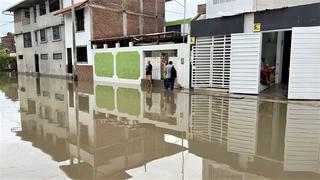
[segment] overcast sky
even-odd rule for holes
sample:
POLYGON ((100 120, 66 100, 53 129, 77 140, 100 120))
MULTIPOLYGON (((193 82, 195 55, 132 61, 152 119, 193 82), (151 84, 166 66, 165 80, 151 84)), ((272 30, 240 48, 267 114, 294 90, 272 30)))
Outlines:
MULTIPOLYGON (((4 36, 7 32, 13 32, 13 25, 12 20, 13 22, 13 16, 3 15, 2 12, 3 11, 9 7, 21 1, 22 0, 0 0, 0 13, 1 11, 0 18, 0 37, 4 36)), ((169 21, 173 20, 182 19, 183 17, 183 7, 177 3, 173 1, 166 4, 166 20, 169 21)), ((192 17, 196 15, 197 9, 197 4, 201 4, 206 2, 206 0, 187 0, 187 17, 192 17)), ((183 0, 176 0, 182 4, 183 4, 183 0)))

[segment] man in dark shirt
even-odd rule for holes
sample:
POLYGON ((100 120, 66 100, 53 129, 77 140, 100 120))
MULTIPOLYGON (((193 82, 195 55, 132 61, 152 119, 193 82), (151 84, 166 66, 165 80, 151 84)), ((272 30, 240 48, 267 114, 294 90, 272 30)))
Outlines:
POLYGON ((152 87, 152 66, 149 60, 146 67, 146 75, 147 87, 150 87, 148 88, 152 87))

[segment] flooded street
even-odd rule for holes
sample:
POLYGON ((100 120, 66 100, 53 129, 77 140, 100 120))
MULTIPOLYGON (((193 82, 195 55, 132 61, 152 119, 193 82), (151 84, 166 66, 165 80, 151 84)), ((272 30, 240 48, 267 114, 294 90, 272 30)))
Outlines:
POLYGON ((172 93, 156 89, 148 91, 139 87, 117 84, 79 82, 75 84, 64 79, 43 77, 39 78, 21 75, 0 74, 0 123, 1 127, 0 152, 0 179, 169 179, 242 179, 320 179, 320 107, 301 102, 291 103, 264 101, 254 98, 233 98, 191 93, 185 90, 172 93))

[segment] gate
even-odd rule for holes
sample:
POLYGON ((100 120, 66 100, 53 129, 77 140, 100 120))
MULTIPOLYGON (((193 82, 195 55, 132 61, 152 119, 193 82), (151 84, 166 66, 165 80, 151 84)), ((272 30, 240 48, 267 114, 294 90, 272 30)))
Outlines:
POLYGON ((193 46, 192 51, 191 59, 192 63, 192 87, 205 87, 214 88, 229 89, 230 79, 230 70, 231 48, 231 35, 223 35, 225 36, 203 37, 197 38, 195 46, 193 46))

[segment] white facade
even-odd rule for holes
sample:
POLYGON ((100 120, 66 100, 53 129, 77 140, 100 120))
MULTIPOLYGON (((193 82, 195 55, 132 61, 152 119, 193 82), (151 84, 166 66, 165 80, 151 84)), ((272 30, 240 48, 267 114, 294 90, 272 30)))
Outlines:
POLYGON ((39 7, 38 3, 28 9, 30 13, 30 18, 25 18, 24 16, 25 10, 19 10, 15 11, 15 16, 21 16, 21 21, 16 21, 14 25, 15 31, 16 53, 18 58, 17 62, 18 70, 19 72, 28 73, 35 73, 36 71, 35 55, 38 55, 39 59, 39 74, 55 75, 62 76, 66 74, 66 66, 64 54, 65 45, 64 44, 64 23, 63 18, 54 16, 53 13, 55 12, 49 12, 49 1, 46 1, 46 14, 40 16, 39 7), (26 33, 31 33, 31 39, 32 47, 24 47, 24 40, 23 35, 26 33), (53 36, 52 27, 56 27, 54 26, 59 26, 60 34, 60 39, 54 41, 53 36), (40 30, 45 29, 47 41, 41 42, 40 34, 40 30), (53 53, 62 53, 62 59, 53 59, 53 53), (41 54, 47 54, 48 58, 45 60, 41 60, 41 54), (37 9, 34 12, 34 7, 37 9), (36 35, 36 31, 37 33, 37 38, 36 35))
MULTIPOLYGON (((177 71, 177 83, 181 85, 184 88, 189 88, 189 82, 190 84, 189 75, 190 69, 189 65, 190 59, 190 55, 189 44, 185 43, 186 44, 173 44, 159 45, 143 46, 123 47, 117 48, 95 49, 93 53, 93 58, 96 53, 112 53, 113 55, 115 57, 118 52, 138 52, 140 56, 140 76, 137 80, 121 79, 116 76, 116 74, 113 78, 99 77, 97 76, 94 69, 94 80, 97 81, 103 82, 122 83, 140 85, 142 80, 145 76, 145 68, 146 64, 144 54, 145 51, 149 51, 172 50, 177 50, 177 57, 168 58, 172 61, 177 71)), ((114 63, 116 66, 116 59, 114 58, 114 63)), ((116 73, 116 67, 115 68, 115 75, 116 73)))
POLYGON ((214 18, 226 16, 231 16, 239 14, 252 12, 265 10, 270 9, 277 9, 282 8, 302 5, 315 3, 319 3, 320 1, 320 0, 207 0, 207 5, 206 14, 207 18, 214 18))
MULTIPOLYGON (((85 6, 87 7, 84 7, 84 26, 85 31, 76 32, 76 46, 79 47, 87 47, 87 63, 82 63, 78 62, 78 65, 91 65, 93 64, 91 43, 92 27, 91 11, 89 7, 85 6)), ((65 33, 66 37, 65 41, 66 51, 67 51, 67 48, 71 48, 73 54, 73 46, 72 25, 72 19, 71 12, 67 12, 69 13, 64 14, 65 28, 65 33)), ((70 1, 68 0, 64 0, 64 8, 65 8, 71 5, 70 1)), ((81 2, 83 0, 75 0, 74 4, 75 3, 81 2)), ((66 55, 67 57, 67 53, 66 52, 66 55)))

